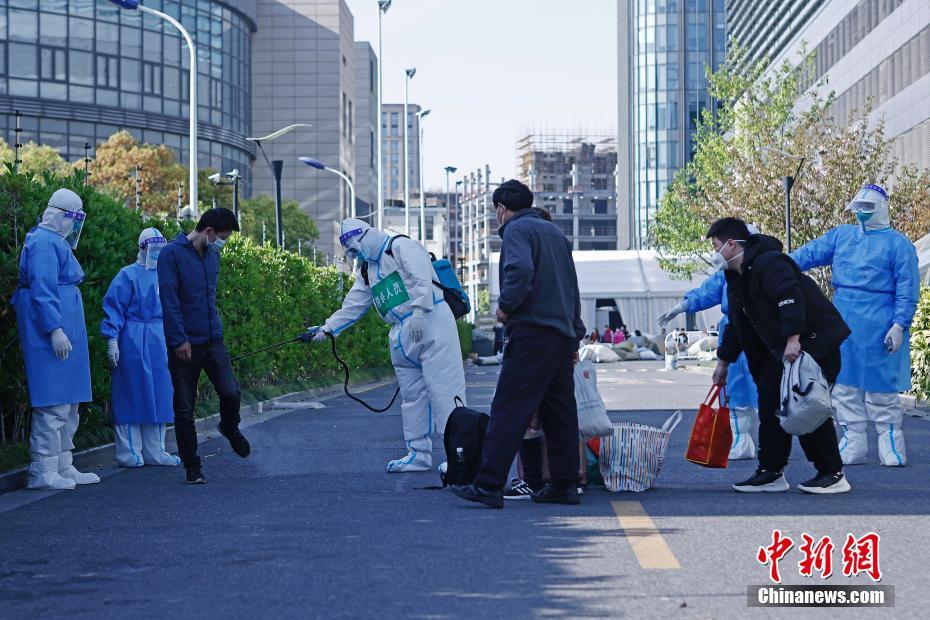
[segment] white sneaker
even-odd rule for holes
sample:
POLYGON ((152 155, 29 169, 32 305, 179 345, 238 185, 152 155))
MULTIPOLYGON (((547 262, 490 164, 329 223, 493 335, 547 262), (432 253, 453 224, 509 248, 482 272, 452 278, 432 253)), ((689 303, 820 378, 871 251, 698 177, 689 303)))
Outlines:
POLYGON ((851 487, 843 472, 832 474, 819 474, 814 478, 798 485, 798 489, 804 492, 812 494, 833 494, 846 493, 851 491, 851 487))
POLYGON ((431 470, 432 465, 431 453, 421 452, 414 449, 403 458, 390 461, 387 466, 387 473, 397 473, 423 471, 431 470))

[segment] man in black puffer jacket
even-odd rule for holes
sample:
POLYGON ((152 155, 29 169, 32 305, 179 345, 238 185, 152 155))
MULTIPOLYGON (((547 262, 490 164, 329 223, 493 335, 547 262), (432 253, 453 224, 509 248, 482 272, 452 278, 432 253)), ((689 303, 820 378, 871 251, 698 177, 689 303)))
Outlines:
MULTIPOLYGON (((816 360, 828 382, 834 383, 840 369, 840 345, 851 333, 838 312, 811 278, 801 273, 796 264, 782 252, 782 245, 777 239, 764 235, 750 235, 745 223, 737 218, 723 218, 712 225, 707 234, 716 252, 713 258, 714 265, 726 271, 730 321, 718 352, 719 361, 714 374, 714 384, 725 385, 728 364, 735 362, 740 352, 745 352, 753 378, 759 390, 759 468, 751 478, 733 485, 734 490, 742 492, 770 492, 787 491, 789 486, 783 474, 791 450, 792 436, 781 428, 777 414, 780 408, 780 386, 784 360, 795 361, 803 350, 816 360)), ((849 492, 850 486, 843 473, 833 419, 829 418, 812 433, 799 437, 802 448, 818 472, 814 478, 799 485, 799 489, 808 493, 827 494, 849 492)))

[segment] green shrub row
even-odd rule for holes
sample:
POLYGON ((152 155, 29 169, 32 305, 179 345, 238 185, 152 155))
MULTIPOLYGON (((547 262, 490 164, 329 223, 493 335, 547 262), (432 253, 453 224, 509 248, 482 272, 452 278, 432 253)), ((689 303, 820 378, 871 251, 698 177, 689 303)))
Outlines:
POLYGON ((911 329, 911 354, 913 391, 916 397, 923 401, 930 401, 930 287, 923 287, 914 319, 911 329))
MULTIPOLYGON (((86 187, 80 174, 64 180, 16 175, 8 168, 0 177, 0 432, 0 453, 22 455, 29 428, 29 404, 22 358, 17 339, 16 316, 9 301, 18 282, 18 262, 25 234, 35 225, 53 191, 64 186, 76 191, 84 201, 87 218, 76 255, 86 274, 82 287, 90 349, 93 403, 82 407, 82 423, 75 442, 80 449, 112 440, 111 430, 102 424, 102 412, 109 408, 110 378, 106 363, 106 344, 99 331, 103 296, 116 272, 136 259, 138 235, 144 227, 156 226, 170 239, 182 231, 179 222, 147 220, 90 187, 86 187)), ((233 357, 298 335, 307 325, 318 324, 337 308, 352 282, 351 276, 339 274, 334 268, 321 268, 292 253, 257 245, 235 235, 223 250, 218 303, 228 349, 233 357)), ((325 346, 295 343, 273 351, 253 356, 236 364, 236 373, 243 389, 335 376, 338 366, 325 346)), ((373 312, 338 340, 339 353, 352 368, 385 367, 390 363, 386 339, 387 327, 373 312)), ((210 390, 203 383, 200 394, 208 397, 210 390)))

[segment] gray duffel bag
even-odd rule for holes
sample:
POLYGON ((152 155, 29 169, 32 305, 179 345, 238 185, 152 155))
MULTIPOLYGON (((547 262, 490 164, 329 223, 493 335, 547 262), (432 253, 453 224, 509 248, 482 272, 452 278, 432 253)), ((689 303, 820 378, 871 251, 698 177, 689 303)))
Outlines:
POLYGON ((812 356, 803 352, 793 364, 785 360, 780 393, 781 397, 781 409, 777 413, 783 430, 792 435, 806 435, 820 427, 832 414, 832 405, 830 387, 819 366, 812 356))

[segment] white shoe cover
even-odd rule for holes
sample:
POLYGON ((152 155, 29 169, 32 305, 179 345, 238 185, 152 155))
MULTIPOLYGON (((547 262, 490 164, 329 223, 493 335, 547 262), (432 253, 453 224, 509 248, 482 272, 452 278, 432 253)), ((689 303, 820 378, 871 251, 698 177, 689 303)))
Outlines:
POLYGON ((882 466, 899 467, 903 466, 907 463, 905 442, 903 433, 899 424, 895 424, 875 423, 878 436, 878 449, 880 461, 882 466))
POLYGON ((868 449, 868 443, 865 422, 856 422, 854 423, 841 423, 844 432, 843 436, 840 440, 839 449, 842 461, 844 465, 852 465, 865 463, 868 449))
POLYGON ((80 485, 95 484, 100 482, 100 478, 96 474, 80 472, 72 465, 72 451, 63 451, 59 457, 59 473, 62 477, 73 480, 76 484, 80 485))
POLYGON ((179 457, 169 454, 165 448, 165 441, 166 425, 162 424, 141 424, 142 445, 142 449, 144 461, 146 465, 176 466, 180 464, 179 457))
POLYGON ((32 462, 29 467, 29 476, 27 488, 33 490, 70 490, 75 488, 76 484, 74 480, 62 477, 57 471, 58 467, 59 457, 53 456, 51 457, 44 457, 32 462))
POLYGON ((415 449, 411 449, 407 456, 401 459, 393 460, 388 463, 387 468, 387 473, 397 473, 423 471, 431 470, 432 462, 431 453, 427 452, 422 452, 415 449))
POLYGON ((753 428, 753 418, 757 416, 756 409, 747 407, 745 408, 731 408, 730 415, 730 422, 733 440, 729 454, 728 460, 733 460, 756 459, 756 449, 752 430, 753 428))

